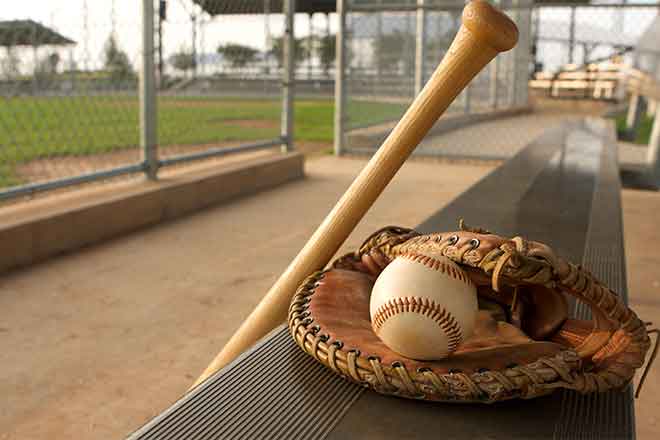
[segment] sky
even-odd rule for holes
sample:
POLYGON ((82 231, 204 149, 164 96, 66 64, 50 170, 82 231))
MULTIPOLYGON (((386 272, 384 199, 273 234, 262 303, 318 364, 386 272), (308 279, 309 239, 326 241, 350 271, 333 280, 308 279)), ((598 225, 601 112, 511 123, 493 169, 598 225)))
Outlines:
MULTIPOLYGON (((101 68, 103 47, 113 29, 121 48, 128 53, 130 58, 137 67, 140 52, 141 0, 18 0, 5 2, 0 10, 0 20, 21 19, 32 19, 52 28, 77 42, 72 53, 78 68, 94 69, 101 68)), ((239 43, 262 50, 267 46, 266 21, 263 15, 235 16, 220 16, 212 18, 204 14, 200 20, 197 35, 197 53, 214 53, 219 44, 239 43)), ((192 27, 189 12, 201 10, 190 0, 168 0, 168 19, 164 26, 164 58, 182 49, 190 50, 192 43, 192 27)), ((634 38, 638 37, 654 16, 650 14, 648 9, 627 11, 626 18, 616 25, 613 20, 614 9, 582 9, 577 16, 578 28, 582 24, 592 25, 599 29, 611 29, 612 33, 623 32, 634 38)), ((543 20, 555 28, 567 20, 567 9, 551 9, 543 8, 543 20)), ((567 61, 559 47, 553 49, 552 44, 547 44, 546 49, 548 61, 552 66, 559 66, 567 61)), ((306 14, 297 14, 295 31, 296 36, 303 37, 309 34, 309 20, 306 14)), ((283 18, 280 14, 272 14, 267 21, 272 36, 282 35, 283 18)), ((325 34, 327 24, 325 15, 316 13, 311 24, 316 34, 325 34)), ((336 31, 336 18, 333 13, 331 17, 331 33, 336 31)), ((29 56, 23 64, 27 70, 32 61, 29 56)), ((604 34, 604 39, 609 33, 597 31, 597 35, 604 34)))
MULTIPOLYGON (((75 47, 73 55, 80 67, 96 68, 101 66, 103 47, 113 29, 122 49, 127 52, 133 62, 137 63, 140 52, 141 0, 21 0, 19 1, 5 1, 0 11, 0 20, 25 19, 32 19, 52 28, 78 43, 75 47)), ((198 53, 214 52, 219 44, 239 43, 263 50, 266 45, 266 30, 264 17, 259 15, 223 16, 212 18, 205 14, 201 17, 197 38, 198 53)), ((167 19, 163 29, 164 39, 163 45, 166 56, 183 48, 190 49, 192 40, 191 11, 200 11, 199 7, 193 4, 191 0, 168 0, 167 19)), ((272 36, 281 36, 283 27, 283 18, 281 14, 273 14, 268 18, 272 36)), ((309 21, 306 14, 297 14, 295 32, 298 37, 308 35, 309 21)), ((312 23, 315 33, 324 33, 326 28, 326 17, 322 14, 315 14, 312 23)), ((335 30, 333 15, 331 33, 335 30)))

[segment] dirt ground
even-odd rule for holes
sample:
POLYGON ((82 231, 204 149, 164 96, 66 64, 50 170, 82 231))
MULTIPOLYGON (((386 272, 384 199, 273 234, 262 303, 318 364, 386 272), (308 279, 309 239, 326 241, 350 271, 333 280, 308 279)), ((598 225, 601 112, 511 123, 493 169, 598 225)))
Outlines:
MULTIPOLYGON (((625 244, 629 297, 631 306, 638 314, 642 320, 653 322, 655 328, 660 328, 660 256, 656 250, 660 244, 660 230, 658 226, 658 213, 660 213, 660 193, 646 191, 622 190, 625 237, 625 244)), ((660 439, 660 359, 657 359, 646 380, 639 399, 635 401, 637 433, 639 439, 660 439)), ((636 383, 638 382, 640 374, 638 373, 636 383)))
MULTIPOLYGON (((77 438, 94 439, 122 438, 154 416, 183 394, 267 290, 364 164, 365 159, 339 159, 329 156, 317 156, 307 164, 307 179, 207 210, 172 223, 161 225, 0 277, 0 440, 77 438)), ((465 164, 412 161, 406 164, 346 244, 345 248, 356 246, 369 232, 386 224, 415 225, 491 170, 493 164, 465 164)), ((631 302, 643 318, 660 324, 660 258, 651 251, 660 247, 660 236, 654 214, 660 211, 660 194, 627 190, 623 191, 627 262, 631 302)), ((640 399, 636 401, 638 438, 657 439, 660 432, 660 365, 654 367, 640 399)))
MULTIPOLYGON (((208 210, 195 215, 64 256, 0 278, 0 412, 0 439, 121 438, 144 423, 183 394, 265 293, 365 163, 365 159, 342 159, 321 155, 308 162, 306 179, 208 210)), ((492 165, 447 165, 414 161, 406 164, 346 244, 354 248, 368 233, 387 224, 416 225, 492 169, 492 165)))

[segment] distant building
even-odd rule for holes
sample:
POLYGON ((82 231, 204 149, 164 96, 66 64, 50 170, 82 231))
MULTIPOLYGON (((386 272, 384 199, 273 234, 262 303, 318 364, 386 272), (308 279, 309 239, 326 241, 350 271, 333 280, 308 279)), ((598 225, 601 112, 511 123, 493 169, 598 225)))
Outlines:
MULTIPOLYGON (((0 21, 0 47, 4 47, 4 53, 0 53, 0 62, 1 67, 0 76, 12 77, 24 74, 35 74, 41 63, 51 63, 52 74, 62 69, 64 54, 59 52, 63 49, 70 49, 75 46, 76 42, 37 22, 29 20, 20 20, 0 21), (41 53, 40 48, 46 48, 47 52, 41 53)), ((73 58, 69 52, 69 59, 73 58)))

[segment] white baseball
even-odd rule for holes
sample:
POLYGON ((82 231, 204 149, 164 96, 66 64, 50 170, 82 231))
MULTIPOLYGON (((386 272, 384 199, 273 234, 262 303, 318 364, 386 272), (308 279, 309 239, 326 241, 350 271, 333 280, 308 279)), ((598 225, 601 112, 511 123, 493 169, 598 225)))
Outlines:
POLYGON ((370 312, 372 327, 375 332, 390 349, 406 357, 421 360, 443 359, 453 352, 460 343, 472 334, 478 309, 476 288, 461 268, 446 257, 417 254, 407 254, 398 257, 388 265, 378 277, 373 287, 370 302, 370 312))

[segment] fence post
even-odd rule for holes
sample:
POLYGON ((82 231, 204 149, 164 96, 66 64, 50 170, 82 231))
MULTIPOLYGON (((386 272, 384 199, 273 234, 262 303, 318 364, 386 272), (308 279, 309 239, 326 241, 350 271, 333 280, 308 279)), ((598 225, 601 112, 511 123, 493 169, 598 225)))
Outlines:
POLYGON ((312 64, 314 41, 313 15, 313 11, 308 14, 308 45, 307 49, 308 53, 307 60, 307 79, 312 81, 313 71, 313 64, 312 64))
POLYGON ((529 105, 529 96, 528 92, 529 72, 528 67, 533 60, 531 56, 532 50, 532 18, 534 2, 529 0, 520 2, 523 6, 518 15, 518 26, 520 33, 519 40, 521 44, 518 44, 517 49, 516 73, 515 76, 517 82, 516 87, 515 105, 529 105))
POLYGON ((652 130, 649 141, 647 155, 647 162, 651 177, 652 177, 654 186, 660 184, 660 111, 655 111, 654 120, 652 130))
POLYGON ((575 27, 576 11, 576 7, 570 7, 569 30, 568 43, 569 47, 568 60, 569 64, 574 63, 574 57, 575 35, 575 27))
MULTIPOLYGON (((521 49, 519 45, 516 45, 512 50, 507 53, 507 56, 510 61, 508 68, 510 72, 510 77, 506 79, 510 85, 509 92, 508 107, 515 107, 517 96, 517 83, 518 79, 517 64, 519 53, 521 49)), ((520 12, 521 0, 512 0, 511 5, 513 8, 511 12, 511 19, 515 22, 517 26, 520 26, 520 12)), ((520 38, 521 42, 525 40, 525 38, 520 38)))
POLYGON ((344 146, 345 103, 345 63, 346 59, 345 46, 345 31, 346 13, 344 0, 337 0, 336 5, 336 9, 338 20, 338 26, 336 34, 335 73, 335 97, 334 126, 334 153, 338 156, 343 153, 344 146))
MULTIPOLYGON (((380 7, 377 12, 376 35, 376 41, 381 42, 383 34, 382 30, 383 12, 382 6, 383 0, 377 0, 377 3, 380 7)), ((382 75, 381 68, 381 62, 377 58, 376 63, 376 79, 374 82, 375 85, 371 87, 374 94, 380 93, 381 89, 381 79, 382 75)), ((376 56, 378 57, 381 55, 377 51, 376 56)), ((335 46, 338 47, 338 45, 335 46)))
POLYGON ((497 109, 498 91, 498 77, 499 61, 499 57, 494 57, 496 58, 491 62, 490 75, 490 98, 492 109, 497 109))
POLYGON ((426 28, 426 12, 424 6, 425 0, 417 0, 416 20, 415 59, 414 96, 418 95, 424 86, 425 78, 425 50, 426 28))
POLYGON ((285 16, 285 21, 283 43, 283 60, 284 58, 282 77, 282 94, 281 137, 283 142, 282 149, 283 153, 289 152, 293 150, 294 127, 294 99, 295 65, 294 55, 295 47, 294 23, 295 9, 295 0, 284 0, 283 5, 283 12, 285 16))
POLYGON ((464 89, 463 93, 464 99, 464 113, 466 114, 470 114, 471 112, 471 84, 468 84, 464 89))
POLYGON ((157 115, 154 62, 154 9, 153 0, 142 0, 142 43, 141 66, 139 80, 140 124, 140 143, 145 174, 148 179, 155 180, 157 176, 158 167, 157 144, 157 115))

